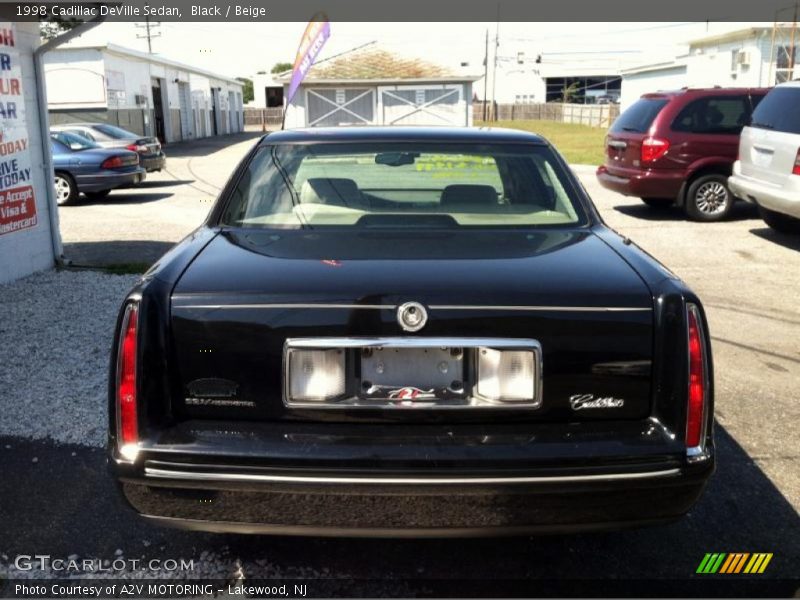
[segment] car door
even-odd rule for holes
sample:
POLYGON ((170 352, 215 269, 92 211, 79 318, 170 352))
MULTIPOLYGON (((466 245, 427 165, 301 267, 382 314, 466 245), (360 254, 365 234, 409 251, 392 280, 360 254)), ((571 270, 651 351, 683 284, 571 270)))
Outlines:
POLYGON ((800 149, 800 85, 786 85, 775 88, 762 100, 753 113, 751 124, 742 133, 740 149, 740 167, 742 175, 781 187, 791 175, 800 149))
POLYGON ((689 102, 678 114, 673 121, 671 128, 677 152, 674 156, 678 160, 688 166, 696 162, 712 160, 732 163, 736 159, 740 134, 750 117, 750 100, 747 92, 732 94, 702 97, 689 102))

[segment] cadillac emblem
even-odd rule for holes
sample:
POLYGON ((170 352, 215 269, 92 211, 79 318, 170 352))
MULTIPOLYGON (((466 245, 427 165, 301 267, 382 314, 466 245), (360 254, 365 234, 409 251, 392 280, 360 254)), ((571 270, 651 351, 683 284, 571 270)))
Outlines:
POLYGON ((399 306, 397 312, 397 320, 401 328, 406 331, 413 332, 421 330, 426 324, 428 316, 425 308, 420 303, 414 302, 408 302, 399 306))

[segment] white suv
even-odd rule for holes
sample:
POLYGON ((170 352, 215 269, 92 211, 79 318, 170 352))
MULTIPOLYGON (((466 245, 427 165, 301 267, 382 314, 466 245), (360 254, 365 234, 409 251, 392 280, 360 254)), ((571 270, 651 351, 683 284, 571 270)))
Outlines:
POLYGON ((800 80, 779 84, 764 97, 753 112, 751 123, 740 133, 739 158, 733 165, 733 174, 728 181, 729 188, 735 196, 757 204, 763 219, 771 228, 788 233, 800 233, 800 80))

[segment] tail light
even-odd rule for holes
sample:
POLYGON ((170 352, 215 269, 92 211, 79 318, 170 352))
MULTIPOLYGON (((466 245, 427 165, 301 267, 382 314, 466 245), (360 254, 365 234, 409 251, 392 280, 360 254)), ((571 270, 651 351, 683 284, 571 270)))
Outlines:
POLYGON ((797 153, 793 167, 792 174, 796 175, 800 175, 800 148, 799 148, 797 153))
POLYGON ((668 151, 670 144, 668 140, 651 137, 647 137, 642 141, 641 152, 641 162, 649 162, 654 161, 663 156, 668 151))
POLYGON ((690 456, 702 455, 704 451, 705 431, 708 391, 708 378, 705 342, 702 333, 701 321, 698 307, 690 303, 687 308, 688 332, 689 372, 686 441, 687 451, 690 456))
POLYGON ((121 168, 123 165, 123 159, 119 156, 114 156, 104 160, 101 164, 101 168, 106 169, 110 169, 121 168))
POLYGON ((138 444, 139 440, 137 406, 137 363, 138 329, 138 306, 130 303, 125 310, 117 355, 116 382, 116 390, 117 434, 119 455, 124 459, 133 462, 138 452, 138 444))
POLYGON ((135 143, 133 143, 126 146, 126 149, 132 151, 136 152, 140 154, 144 154, 147 153, 147 146, 135 143))

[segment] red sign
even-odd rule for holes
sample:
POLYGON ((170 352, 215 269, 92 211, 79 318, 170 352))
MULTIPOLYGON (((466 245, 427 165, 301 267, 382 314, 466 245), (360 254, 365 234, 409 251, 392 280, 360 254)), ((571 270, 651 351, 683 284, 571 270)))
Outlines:
POLYGON ((32 227, 37 224, 37 218, 33 188, 29 185, 0 191, 0 235, 32 227))

